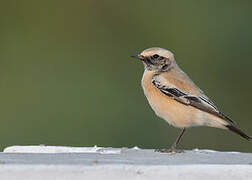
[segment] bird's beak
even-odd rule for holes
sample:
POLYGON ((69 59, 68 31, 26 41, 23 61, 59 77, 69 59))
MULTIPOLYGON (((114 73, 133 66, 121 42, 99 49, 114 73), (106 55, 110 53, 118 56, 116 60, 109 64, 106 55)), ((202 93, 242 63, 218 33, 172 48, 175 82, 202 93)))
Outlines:
POLYGON ((132 55, 129 57, 136 58, 142 60, 145 58, 141 55, 139 54, 135 54, 137 55, 132 55))

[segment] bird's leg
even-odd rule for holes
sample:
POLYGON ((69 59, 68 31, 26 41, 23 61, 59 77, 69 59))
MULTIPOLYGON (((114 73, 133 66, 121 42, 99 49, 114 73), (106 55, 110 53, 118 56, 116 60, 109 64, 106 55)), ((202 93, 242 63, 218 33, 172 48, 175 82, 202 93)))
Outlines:
POLYGON ((174 143, 173 144, 170 149, 158 149, 154 151, 159 152, 163 152, 170 153, 172 152, 177 153, 175 152, 179 153, 184 151, 182 150, 177 150, 176 147, 180 141, 182 136, 183 136, 184 132, 185 132, 185 128, 182 128, 182 129, 179 135, 176 139, 174 143))
POLYGON ((176 139, 171 148, 172 149, 176 149, 176 147, 180 141, 182 136, 183 136, 184 132, 185 132, 185 128, 182 128, 182 129, 179 135, 176 139))

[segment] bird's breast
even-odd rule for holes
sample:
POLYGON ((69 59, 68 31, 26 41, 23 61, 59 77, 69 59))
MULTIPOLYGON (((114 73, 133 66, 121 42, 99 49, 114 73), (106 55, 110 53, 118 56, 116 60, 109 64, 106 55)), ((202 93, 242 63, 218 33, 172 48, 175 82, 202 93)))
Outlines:
POLYGON ((159 91, 159 89, 155 87, 152 83, 152 78, 155 74, 154 72, 150 71, 145 71, 142 80, 142 88, 143 86, 144 93, 147 98, 150 105, 157 115, 167 121, 168 123, 181 128, 196 125, 197 125, 201 122, 197 122, 199 114, 198 110, 190 106, 188 106, 178 102, 171 97, 167 96, 159 91))

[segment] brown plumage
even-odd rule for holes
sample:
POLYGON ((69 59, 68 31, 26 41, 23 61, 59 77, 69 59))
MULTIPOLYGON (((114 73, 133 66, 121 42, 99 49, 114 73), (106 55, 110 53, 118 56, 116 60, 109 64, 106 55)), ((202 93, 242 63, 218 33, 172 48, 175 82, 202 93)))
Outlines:
POLYGON ((167 152, 174 151, 177 144, 184 132, 186 128, 193 126, 207 126, 230 130, 238 134, 248 140, 252 138, 234 126, 234 122, 228 117, 218 110, 214 104, 193 82, 179 67, 176 63, 173 55, 170 51, 160 48, 150 48, 143 51, 141 54, 134 56, 143 62, 145 69, 142 80, 142 86, 149 103, 156 114, 175 127, 182 128, 182 132, 173 145, 171 149, 164 151, 167 152))

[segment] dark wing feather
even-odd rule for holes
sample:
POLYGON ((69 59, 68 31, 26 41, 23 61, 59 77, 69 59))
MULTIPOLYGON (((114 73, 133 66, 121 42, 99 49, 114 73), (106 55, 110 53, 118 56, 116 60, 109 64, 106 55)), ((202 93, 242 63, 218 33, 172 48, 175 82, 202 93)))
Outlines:
POLYGON ((185 105, 189 105, 201 110, 217 116, 231 123, 233 123, 235 122, 219 111, 212 101, 210 101, 207 97, 203 96, 199 96, 191 95, 190 93, 186 92, 180 90, 175 87, 170 86, 162 84, 161 82, 154 78, 152 81, 153 85, 159 89, 162 93, 168 96, 172 97, 179 102, 185 104, 185 105))

